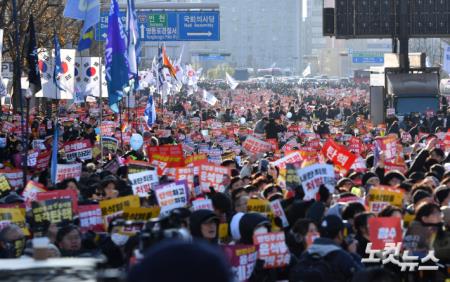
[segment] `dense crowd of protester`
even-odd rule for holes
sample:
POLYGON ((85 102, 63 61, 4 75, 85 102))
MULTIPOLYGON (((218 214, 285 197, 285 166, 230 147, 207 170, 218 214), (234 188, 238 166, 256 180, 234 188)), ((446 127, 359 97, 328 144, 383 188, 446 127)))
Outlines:
POLYGON ((32 239, 49 238, 47 257, 93 257, 105 260, 107 267, 123 270, 132 281, 445 281, 450 254, 450 175, 448 131, 450 123, 445 104, 438 113, 416 113, 403 117, 388 116, 384 125, 374 125, 369 122, 368 97, 367 90, 356 88, 302 88, 286 84, 242 84, 234 91, 206 81, 202 86, 218 99, 213 102, 205 101, 200 92, 189 95, 185 93, 163 99, 155 95, 157 103, 157 122, 151 128, 146 125, 139 107, 124 111, 121 117, 105 110, 100 121, 98 105, 94 103, 73 107, 68 105, 55 118, 34 112, 31 116, 29 136, 23 143, 19 116, 2 113, 2 141, 0 152, 1 172, 9 183, 1 189, 0 211, 20 210, 25 220, 16 222, 4 214, 0 221, 0 258, 36 257, 32 239), (181 180, 176 169, 189 168, 186 205, 173 208, 161 206, 161 198, 153 185, 146 195, 137 194, 130 177, 133 165, 144 166, 146 162, 149 167, 139 171, 156 170, 158 177, 156 185, 165 185, 181 180), (72 190, 76 195, 71 204, 72 211, 69 220, 39 219, 35 210, 39 197, 30 196, 31 186, 40 193, 72 190), (81 164, 81 174, 54 182, 50 162, 38 169, 35 162, 27 161, 25 187, 20 177, 13 183, 7 172, 23 172, 22 155, 28 148, 28 156, 49 154, 52 150, 58 150, 57 165, 81 164), (400 222, 400 230, 389 228, 387 236, 377 237, 403 243, 393 258, 375 263, 366 263, 373 241, 374 219, 381 219, 380 236, 384 223, 400 222), (113 200, 135 195, 139 202, 132 208, 143 208, 146 218, 127 218, 122 205, 112 214, 105 207, 113 200), (334 174, 330 182, 319 178, 309 189, 309 180, 299 177, 301 171, 313 165, 332 165, 334 174), (152 156, 152 149, 180 145, 183 149, 183 164, 172 165, 152 156), (228 169, 220 182, 205 188, 205 179, 200 175, 199 166, 212 165, 228 169), (85 140, 92 151, 89 159, 83 158, 67 159, 66 145, 85 140), (413 261, 405 256, 405 252, 419 261, 432 253, 438 262, 426 259, 425 265, 438 266, 436 270, 421 270, 401 271, 401 264, 413 261), (87 224, 81 215, 82 207, 101 209, 101 222, 87 224), (282 245, 273 244, 265 254, 260 239, 265 235, 282 236, 282 245), (263 257, 278 250, 287 259, 275 262, 270 268, 263 257), (143 145, 133 146, 133 134, 141 136, 143 145), (342 162, 335 154, 355 159, 350 163, 342 162), (249 138, 257 139, 256 146, 245 146, 249 138), (186 160, 202 156, 202 165, 186 160), (107 140, 117 140, 116 147, 107 145, 107 140), (246 246, 248 253, 235 251, 246 246), (282 211, 275 212, 276 203, 280 205, 282 211), (329 143, 336 153, 329 154, 329 143), (296 155, 294 162, 285 158, 296 155), (199 208, 195 203, 207 203, 199 208), (295 178, 288 177, 293 170, 295 178))

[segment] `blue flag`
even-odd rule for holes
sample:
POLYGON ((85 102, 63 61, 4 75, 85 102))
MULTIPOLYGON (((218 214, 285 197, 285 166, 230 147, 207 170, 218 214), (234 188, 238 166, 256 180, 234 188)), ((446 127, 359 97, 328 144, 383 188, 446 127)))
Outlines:
POLYGON ((140 43, 138 29, 136 12, 135 7, 134 0, 128 0, 127 13, 127 44, 128 54, 127 52, 129 64, 130 77, 134 79, 134 88, 136 91, 139 87, 139 80, 138 71, 139 63, 140 47, 140 43))
POLYGON ((153 99, 153 95, 149 95, 148 102, 146 106, 146 108, 144 112, 144 115, 147 120, 147 123, 150 128, 156 121, 156 114, 155 105, 153 99))
POLYGON ((52 184, 56 185, 57 163, 58 146, 59 132, 59 127, 57 123, 55 123, 55 127, 53 139, 52 153, 51 162, 51 180, 52 184))
POLYGON ((60 46, 56 33, 54 35, 54 51, 55 53, 54 64, 53 81, 57 88, 62 91, 66 91, 60 86, 58 77, 62 72, 62 66, 60 52, 60 46))
POLYGON ((92 27, 97 24, 100 20, 100 4, 98 0, 68 0, 63 13, 64 17, 71 18, 84 21, 83 28, 82 26, 81 33, 82 35, 86 33, 90 27, 92 27))
POLYGON ((126 38, 119 15, 119 8, 117 0, 111 0, 111 6, 108 21, 108 29, 105 50, 105 61, 107 88, 108 86, 109 105, 112 111, 116 113, 119 113, 118 102, 123 98, 123 89, 129 84, 129 69, 126 45, 126 38))
POLYGON ((77 50, 79 51, 83 51, 84 50, 89 49, 94 39, 94 31, 93 27, 90 27, 86 33, 81 35, 81 36, 79 41, 77 50))

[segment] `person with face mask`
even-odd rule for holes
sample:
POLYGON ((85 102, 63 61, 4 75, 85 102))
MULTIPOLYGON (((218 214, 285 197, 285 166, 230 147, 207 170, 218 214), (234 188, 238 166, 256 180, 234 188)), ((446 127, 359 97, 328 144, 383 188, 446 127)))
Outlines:
POLYGON ((3 228, 0 232, 0 259, 13 258, 18 258, 22 256, 25 246, 25 237, 23 232, 16 224, 12 224, 3 228))
POLYGON ((108 229, 109 236, 103 240, 103 241, 100 245, 100 249, 107 259, 107 266, 114 268, 118 268, 124 266, 126 261, 124 257, 124 248, 129 239, 129 236, 120 232, 125 223, 124 219, 115 219, 109 224, 108 229))

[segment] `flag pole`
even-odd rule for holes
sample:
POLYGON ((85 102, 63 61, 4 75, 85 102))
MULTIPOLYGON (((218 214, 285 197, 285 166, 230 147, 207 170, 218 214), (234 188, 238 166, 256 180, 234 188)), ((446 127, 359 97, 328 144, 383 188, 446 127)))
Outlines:
POLYGON ((122 110, 124 105, 123 104, 123 98, 121 101, 120 100, 118 104, 119 110, 119 121, 120 133, 121 149, 123 153, 123 141, 122 124, 122 110))
POLYGON ((103 65, 102 61, 102 57, 100 57, 101 51, 101 43, 99 40, 98 45, 98 50, 100 63, 99 74, 99 81, 100 85, 99 89, 99 93, 100 101, 99 99, 100 113, 100 155, 101 157, 100 164, 103 165, 103 159, 104 155, 103 150, 102 129, 103 113, 103 106, 102 87, 102 65, 103 65))

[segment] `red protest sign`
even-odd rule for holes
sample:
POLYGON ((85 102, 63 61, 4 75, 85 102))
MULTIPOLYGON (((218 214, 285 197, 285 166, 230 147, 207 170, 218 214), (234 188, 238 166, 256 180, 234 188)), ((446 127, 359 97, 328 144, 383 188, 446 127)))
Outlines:
POLYGON ((76 141, 68 142, 64 144, 64 150, 66 158, 68 162, 72 162, 76 160, 77 158, 81 160, 87 160, 92 159, 92 146, 90 140, 78 140, 76 141))
POLYGON ((349 170, 356 159, 356 156, 350 152, 344 147, 338 144, 329 138, 323 147, 322 150, 323 155, 330 160, 337 166, 346 170, 349 170))
POLYGON ((395 162, 396 157, 401 154, 399 150, 398 152, 398 148, 397 144, 398 140, 396 136, 397 135, 390 135, 381 138, 377 138, 375 141, 375 145, 381 153, 382 152, 383 152, 385 159, 386 162, 395 162))
POLYGON ((193 189, 194 185, 194 168, 188 167, 184 168, 175 168, 175 180, 179 181, 182 180, 186 180, 190 189, 193 189))
POLYGON ((267 142, 265 142, 250 135, 246 137, 246 139, 242 145, 243 149, 249 153, 252 154, 258 154, 265 153, 272 150, 272 144, 267 142))
POLYGON ((150 159, 150 163, 155 160, 162 162, 167 163, 167 167, 184 167, 185 163, 182 146, 181 144, 177 145, 172 145, 152 146, 148 146, 147 149, 148 155, 150 159))
POLYGON ((65 190, 60 190, 45 192, 37 193, 36 196, 36 200, 37 202, 54 199, 71 199, 72 203, 73 212, 74 214, 78 213, 78 195, 76 191, 67 189, 65 190))
POLYGON ((356 137, 352 136, 352 137, 349 141, 349 150, 354 153, 358 155, 360 155, 363 153, 364 149, 364 145, 360 139, 356 137))
POLYGON ((201 188, 203 192, 210 192, 209 187, 213 187, 216 191, 223 192, 225 189, 226 185, 225 181, 229 178, 230 173, 230 169, 225 167, 210 164, 208 165, 201 165, 199 172, 199 180, 201 188))
POLYGON ((260 234, 255 235, 253 239, 254 243, 258 246, 258 258, 265 261, 264 268, 276 268, 283 267, 289 264, 290 260, 290 253, 286 245, 284 232, 277 232, 273 233, 260 234))
POLYGON ((36 163, 35 170, 40 171, 47 169, 49 167, 49 163, 51 156, 51 152, 50 150, 48 151, 40 151, 38 155, 36 163))
POLYGON ((402 242, 402 238, 401 219, 398 217, 371 217, 368 221, 370 242, 372 242, 372 249, 383 250, 386 243, 398 243, 402 242))
POLYGON ((257 251, 255 246, 241 245, 224 245, 223 249, 230 264, 233 275, 235 279, 233 280, 241 282, 247 281, 250 277, 256 264, 257 256, 257 251))
POLYGON ((193 154, 193 155, 186 157, 185 162, 186 166, 199 166, 203 164, 207 164, 208 162, 208 158, 206 154, 193 154))
POLYGON ((271 144, 272 146, 272 151, 278 151, 279 147, 278 149, 278 143, 277 139, 273 138, 269 138, 271 139, 266 139, 266 142, 271 144))
POLYGON ((96 232, 105 232, 105 229, 103 223, 101 210, 98 204, 95 204, 91 205, 83 205, 78 207, 80 223, 80 230, 82 233, 86 232, 90 230, 96 232))
POLYGON ((72 164, 57 164, 56 179, 56 183, 59 183, 66 179, 71 178, 75 178, 78 182, 79 180, 81 175, 82 165, 81 163, 74 163, 72 164))

